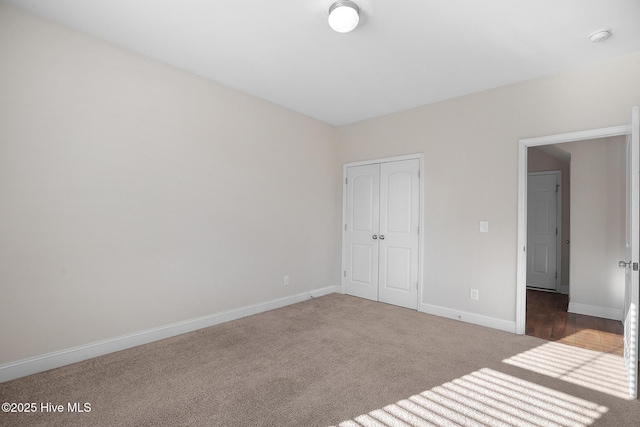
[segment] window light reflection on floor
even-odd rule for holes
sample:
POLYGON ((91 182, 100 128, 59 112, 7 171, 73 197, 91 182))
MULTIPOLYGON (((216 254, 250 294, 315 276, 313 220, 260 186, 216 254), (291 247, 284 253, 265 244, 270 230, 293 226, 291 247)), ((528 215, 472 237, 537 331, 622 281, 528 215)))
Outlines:
POLYGON ((504 427, 516 426, 529 427, 551 426, 582 427, 590 425, 608 411, 607 407, 582 399, 493 370, 485 368, 408 398, 341 423, 338 427, 403 427, 448 426, 454 425, 504 427))
MULTIPOLYGON (((635 303, 631 303, 624 321, 624 341, 626 344, 624 350, 624 356, 626 372, 629 378, 637 378, 638 372, 637 370, 638 366, 637 361, 639 360, 637 352, 638 346, 638 333, 637 329, 638 323, 638 318, 637 307, 635 303)), ((632 398, 637 398, 637 383, 635 383, 629 384, 629 393, 632 398)))
POLYGON ((505 363, 575 384, 624 399, 630 399, 623 356, 571 346, 556 342, 549 342, 540 346, 514 356, 502 361, 505 363))

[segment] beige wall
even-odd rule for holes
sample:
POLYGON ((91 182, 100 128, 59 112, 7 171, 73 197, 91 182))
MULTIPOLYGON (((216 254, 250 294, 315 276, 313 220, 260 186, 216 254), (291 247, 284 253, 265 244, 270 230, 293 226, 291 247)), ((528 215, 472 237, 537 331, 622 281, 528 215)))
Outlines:
POLYGON ((569 143, 560 145, 562 149, 571 153, 571 244, 570 299, 571 305, 580 304, 612 312, 619 311, 621 320, 624 298, 624 269, 618 268, 618 262, 625 258, 625 176, 626 136, 569 143))
POLYGON ((420 301, 424 304, 515 322, 518 139, 626 124, 630 121, 631 106, 640 104, 640 55, 633 55, 576 70, 491 90, 339 128, 340 161, 347 162, 420 152, 425 155, 424 188, 423 193, 425 209, 424 291, 420 301), (479 220, 489 220, 489 234, 479 233, 479 220), (471 287, 479 289, 480 300, 472 301, 468 296, 471 287))
POLYGON ((0 3, 0 348, 0 364, 136 332, 339 283, 335 254, 340 228, 340 167, 336 157, 335 128, 35 17, 0 3), (291 285, 283 287, 284 274, 291 276, 291 285))
POLYGON ((570 167, 569 163, 552 156, 539 148, 531 147, 528 150, 528 172, 561 171, 562 186, 561 215, 562 213, 561 228, 561 264, 560 285, 562 287, 556 290, 565 292, 569 289, 570 241, 570 167))

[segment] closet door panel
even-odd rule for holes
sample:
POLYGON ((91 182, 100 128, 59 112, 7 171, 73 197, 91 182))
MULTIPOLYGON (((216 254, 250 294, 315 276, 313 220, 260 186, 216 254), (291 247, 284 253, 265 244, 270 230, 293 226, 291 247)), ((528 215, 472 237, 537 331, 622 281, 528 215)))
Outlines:
POLYGON ((379 242, 380 248, 379 257, 379 301, 410 308, 417 309, 419 229, 419 159, 394 162, 382 163, 380 169, 380 231, 379 242))
POLYGON ((351 167, 347 168, 347 189, 346 206, 347 226, 345 231, 346 239, 345 291, 347 294, 378 301, 378 273, 379 247, 378 243, 379 213, 380 208, 379 203, 379 164, 370 165, 351 167))

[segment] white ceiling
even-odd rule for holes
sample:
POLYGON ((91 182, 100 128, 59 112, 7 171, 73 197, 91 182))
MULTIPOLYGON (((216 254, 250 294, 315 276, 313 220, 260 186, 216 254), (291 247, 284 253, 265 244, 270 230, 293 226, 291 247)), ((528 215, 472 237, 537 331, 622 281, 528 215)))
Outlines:
POLYGON ((640 0, 355 0, 361 11, 361 23, 355 31, 345 34, 333 32, 327 24, 328 9, 334 0, 6 0, 11 3, 105 40, 334 125, 342 125, 508 84, 538 77, 640 51, 640 0), (611 28, 614 36, 601 43, 590 43, 587 36, 600 28, 611 28))

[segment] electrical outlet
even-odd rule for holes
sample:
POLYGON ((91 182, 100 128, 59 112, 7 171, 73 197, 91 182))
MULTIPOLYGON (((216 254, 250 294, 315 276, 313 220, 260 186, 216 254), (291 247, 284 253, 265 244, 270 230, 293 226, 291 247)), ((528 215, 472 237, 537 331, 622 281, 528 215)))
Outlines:
POLYGON ((479 290, 477 289, 471 289, 470 292, 470 296, 471 300, 479 300, 479 290))
POLYGON ((285 275, 283 279, 283 282, 284 286, 288 286, 290 282, 290 279, 288 275, 285 275))

